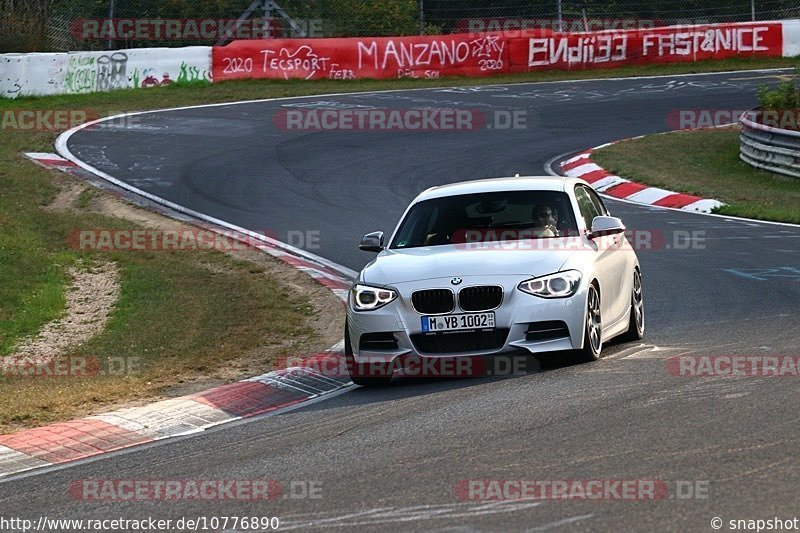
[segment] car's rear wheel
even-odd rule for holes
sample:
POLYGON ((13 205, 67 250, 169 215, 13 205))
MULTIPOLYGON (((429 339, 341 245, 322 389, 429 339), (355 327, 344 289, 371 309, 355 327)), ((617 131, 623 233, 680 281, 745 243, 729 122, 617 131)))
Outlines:
POLYGON ((591 362, 599 359, 602 348, 602 324, 600 310, 600 296, 599 292, 594 284, 590 284, 587 290, 586 307, 584 330, 584 339, 582 348, 577 351, 576 358, 579 362, 591 362))
POLYGON ((635 268, 634 275, 629 324, 628 329, 624 334, 620 336, 620 339, 625 342, 641 340, 644 335, 644 315, 643 292, 641 278, 641 274, 639 270, 635 268))
POLYGON ((368 387, 376 387, 388 385, 392 378, 391 374, 387 375, 385 369, 382 369, 377 366, 364 363, 360 364, 356 364, 355 358, 350 340, 348 324, 346 320, 344 331, 344 353, 346 360, 347 368, 352 382, 358 385, 368 387))

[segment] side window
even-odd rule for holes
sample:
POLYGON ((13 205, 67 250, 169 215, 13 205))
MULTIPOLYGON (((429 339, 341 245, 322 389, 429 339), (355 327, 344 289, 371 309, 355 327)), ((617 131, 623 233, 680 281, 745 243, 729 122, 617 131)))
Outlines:
POLYGON ((585 223, 585 227, 587 231, 591 230, 592 222, 595 216, 599 216, 600 214, 597 207, 584 187, 580 186, 576 186, 575 190, 575 194, 581 215, 585 223))
POLYGON ((585 188, 589 196, 600 214, 600 215, 609 216, 610 214, 608 210, 605 206, 598 194, 594 190, 587 188, 585 188))

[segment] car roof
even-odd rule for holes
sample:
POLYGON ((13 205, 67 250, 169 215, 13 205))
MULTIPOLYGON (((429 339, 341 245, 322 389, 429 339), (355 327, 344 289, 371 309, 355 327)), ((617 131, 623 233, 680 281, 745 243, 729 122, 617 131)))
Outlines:
POLYGON ((419 194, 413 203, 430 199, 467 194, 513 191, 566 191, 569 184, 582 183, 584 181, 573 178, 548 176, 524 176, 520 177, 509 177, 484 179, 460 182, 432 187, 419 194))

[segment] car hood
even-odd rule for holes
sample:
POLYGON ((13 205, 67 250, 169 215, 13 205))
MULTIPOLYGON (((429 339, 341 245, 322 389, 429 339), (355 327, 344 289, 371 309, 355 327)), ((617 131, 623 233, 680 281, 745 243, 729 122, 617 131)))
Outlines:
POLYGON ((518 275, 536 277, 559 271, 566 261, 577 252, 576 248, 585 249, 581 244, 573 242, 567 249, 528 250, 513 249, 489 249, 469 250, 451 245, 413 248, 401 250, 385 250, 362 270, 359 280, 364 283, 381 286, 435 278, 498 275, 518 275))

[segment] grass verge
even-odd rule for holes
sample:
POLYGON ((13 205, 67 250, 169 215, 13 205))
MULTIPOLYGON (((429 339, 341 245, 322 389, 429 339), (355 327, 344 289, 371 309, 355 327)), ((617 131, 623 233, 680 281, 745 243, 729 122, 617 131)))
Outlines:
POLYGON ((61 360, 96 361, 105 375, 21 376, 18 367, 7 368, 0 376, 0 431, 4 433, 86 415, 114 407, 194 391, 268 371, 278 357, 317 352, 337 340, 319 333, 318 320, 331 321, 331 313, 341 313, 334 296, 320 286, 320 294, 329 294, 329 300, 310 298, 316 283, 308 277, 306 287, 296 288, 303 281, 282 279, 296 272, 273 259, 249 252, 258 259, 207 251, 83 252, 68 245, 69 234, 80 229, 131 229, 143 227, 133 220, 112 216, 96 207, 97 201, 114 202, 171 224, 179 223, 131 207, 110 195, 92 189, 75 178, 43 169, 23 159, 19 152, 28 149, 46 151, 53 135, 4 132, 0 152, 0 273, 0 354, 7 362, 15 360, 14 348, 25 337, 36 334, 44 324, 65 314, 65 290, 70 281, 66 271, 71 267, 88 267, 99 260, 116 262, 121 273, 120 296, 104 331, 62 355, 61 360), (66 183, 82 189, 66 210, 54 210, 51 205, 66 183))
POLYGON ((319 312, 308 296, 271 275, 276 260, 262 258, 264 265, 218 252, 171 251, 83 253, 66 245, 69 233, 78 229, 105 228, 128 229, 142 227, 129 221, 95 212, 90 201, 83 209, 79 198, 68 211, 54 212, 44 209, 37 192, 67 178, 56 177, 31 165, 20 165, 14 176, 0 175, 0 212, 14 222, 2 232, 3 248, 15 251, 11 259, 2 254, 12 271, 2 270, 12 283, 0 283, 0 300, 4 315, 0 328, 4 357, 14 358, 13 346, 24 336, 36 332, 46 321, 64 312, 65 269, 70 266, 86 267, 99 260, 115 262, 121 270, 120 297, 103 332, 62 355, 60 360, 96 361, 101 373, 82 376, 71 373, 61 376, 19 375, 19 368, 8 369, 0 379, 0 431, 7 432, 89 414, 107 406, 194 391, 193 382, 204 388, 269 370, 277 357, 313 352, 326 347, 312 322, 319 312))
MULTIPOLYGON (((102 254, 106 259, 116 261, 122 273, 121 297, 104 332, 73 351, 102 360, 117 357, 141 357, 141 371, 123 376, 38 380, 10 377, 0 378, 0 431, 5 432, 88 414, 120 402, 141 401, 174 391, 177 385, 212 376, 227 380, 266 366, 277 355, 310 351, 321 342, 311 324, 323 312, 306 298, 272 275, 273 266, 264 271, 248 262, 208 252, 200 254, 154 253, 146 254, 102 254)), ((36 167, 22 156, 22 151, 51 151, 56 132, 1 129, 0 134, 0 226, 4 231, 0 233, 0 356, 9 356, 18 341, 39 331, 44 324, 64 314, 66 269, 77 264, 93 262, 93 256, 69 248, 65 237, 76 228, 135 228, 131 222, 102 214, 91 208, 99 193, 85 188, 67 211, 46 210, 57 195, 63 175, 36 167)), ((251 99, 347 92, 645 76, 795 67, 796 61, 778 58, 758 58, 570 72, 555 71, 481 78, 362 80, 246 80, 209 85, 176 83, 166 87, 77 95, 0 99, 0 111, 79 109, 103 116, 121 112, 251 99)))
POLYGON ((781 222, 800 223, 800 180, 753 168, 739 159, 739 128, 726 128, 657 134, 619 143, 594 152, 593 157, 596 163, 610 172, 630 180, 666 189, 719 200, 727 204, 717 211, 721 214, 781 222), (649 154, 645 159, 641 154, 649 154))

